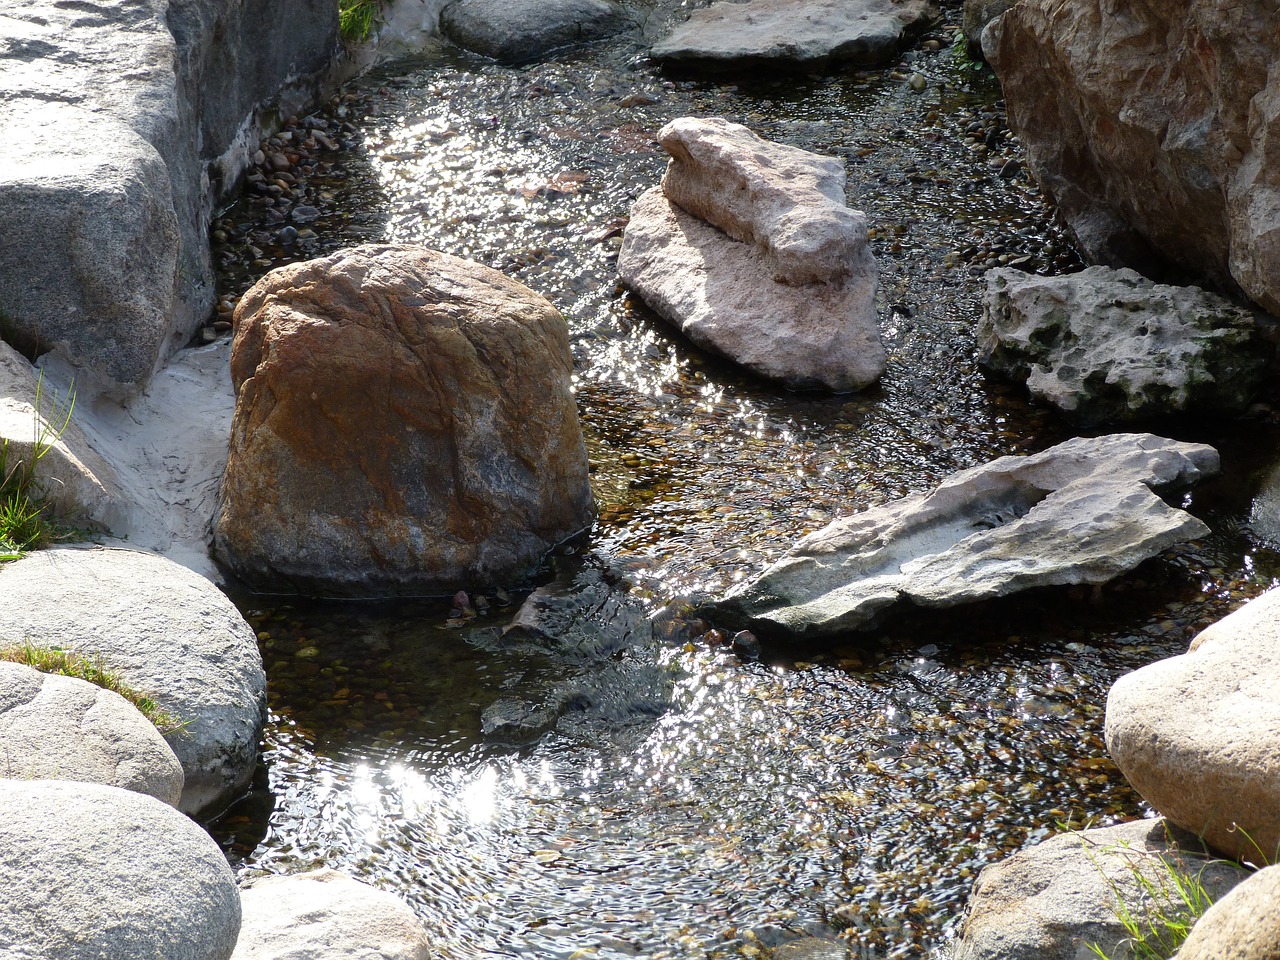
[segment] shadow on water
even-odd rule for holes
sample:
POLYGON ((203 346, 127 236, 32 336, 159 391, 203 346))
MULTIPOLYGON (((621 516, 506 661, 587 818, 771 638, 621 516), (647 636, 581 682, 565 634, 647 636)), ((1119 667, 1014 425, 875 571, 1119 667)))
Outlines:
POLYGON ((584 551, 556 558, 532 604, 520 593, 386 605, 238 597, 259 637, 270 680, 266 751, 254 792, 212 826, 241 876, 335 866, 399 894, 423 917, 440 957, 767 957, 773 947, 808 934, 832 939, 850 956, 927 956, 947 943, 980 867, 1074 822, 1113 822, 1146 812, 1105 755, 1101 718, 1109 684, 1124 671, 1183 650, 1192 633, 1271 584, 1280 564, 1249 527, 1250 505, 1278 440, 1274 422, 1175 421, 1159 431, 1220 446, 1225 475, 1188 493, 1184 503, 1215 530, 1103 587, 1047 591, 952 611, 909 611, 873 631, 813 650, 766 645, 760 660, 745 662, 682 613, 681 598, 720 591, 775 559, 794 539, 835 517, 929 487, 951 472, 1006 453, 1034 452, 1072 434, 1068 425, 977 371, 972 330, 987 266, 1057 273, 1080 266, 1005 131, 996 89, 947 49, 948 32, 943 45, 880 71, 743 83, 664 79, 627 40, 515 70, 452 53, 357 82, 335 105, 342 148, 316 163, 314 237, 279 245, 266 194, 252 191, 221 215, 224 295, 233 296, 270 266, 367 239, 420 242, 503 269, 554 301, 570 322, 579 403, 602 514, 584 551), (880 313, 890 363, 880 386, 860 396, 788 395, 682 342, 616 285, 615 263, 623 217, 665 164, 653 138, 666 119, 685 114, 725 115, 775 139, 845 158, 850 202, 867 211, 881 268, 880 313), (913 71, 930 81, 921 95, 905 82, 913 71))

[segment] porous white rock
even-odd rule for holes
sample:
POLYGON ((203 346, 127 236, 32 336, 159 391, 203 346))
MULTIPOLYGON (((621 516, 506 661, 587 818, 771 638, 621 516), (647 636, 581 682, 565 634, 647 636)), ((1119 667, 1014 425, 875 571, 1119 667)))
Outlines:
POLYGON ((1131 270, 1096 266, 1068 276, 1040 277, 1005 267, 989 271, 982 317, 977 330, 980 364, 1025 383, 1033 396, 1086 421, 1131 420, 1190 410, 1243 411, 1260 387, 1273 349, 1262 340, 1254 311, 1198 288, 1156 284, 1131 270))
POLYGON ((1138 918, 1184 907, 1172 886, 1170 868, 1199 879, 1212 897, 1220 897, 1249 874, 1237 866, 1204 855, 1195 838, 1160 820, 1140 820, 1116 826, 1061 834, 983 869, 976 882, 953 956, 955 960, 1084 960, 1096 956, 1088 946, 1093 943, 1113 957, 1128 934, 1116 913, 1122 904, 1138 918), (1152 892, 1164 890, 1164 897, 1153 897, 1152 892))
POLYGON ((1075 438, 1032 456, 1007 456, 951 476, 932 491, 907 497, 836 521, 800 540, 776 563, 758 577, 734 589, 716 605, 715 616, 764 631, 812 637, 833 635, 870 626, 889 608, 904 601, 927 607, 946 607, 997 597, 1038 586, 1105 582, 1175 544, 1210 532, 1202 521, 1165 503, 1154 491, 1189 485, 1218 471, 1219 458, 1213 447, 1173 441, 1147 434, 1121 434, 1089 439, 1075 438))
POLYGON ((242 890, 243 924, 232 960, 430 960, 431 952, 426 932, 411 910, 399 898, 328 868, 297 875, 266 877, 249 882, 242 890))
POLYGON ((938 16, 936 8, 925 0, 749 0, 745 2, 718 2, 697 10, 650 51, 653 58, 663 62, 724 69, 754 67, 764 64, 812 68, 840 63, 873 64, 889 59, 910 39, 938 16))
POLYGON ((183 772, 178 760, 153 724, 122 696, 78 678, 44 673, 22 664, 0 661, 0 777, 11 779, 55 779, 99 783, 147 794, 175 806, 182 792, 183 772))
POLYGON ((240 925, 240 901, 234 878, 218 845, 190 819, 154 798, 114 787, 63 781, 0 781, 0 946, 6 960, 226 960, 232 955, 240 925))
POLYGON ((695 342, 761 375, 794 387, 848 391, 866 387, 880 376, 886 360, 876 321, 877 266, 867 244, 866 216, 843 205, 844 170, 838 161, 763 140, 742 126, 719 119, 681 118, 665 126, 658 136, 672 157, 661 187, 645 192, 634 205, 619 257, 619 276, 657 313, 695 342))
POLYGON ((0 639, 54 645, 91 657, 97 657, 131 686, 149 696, 187 725, 165 737, 181 763, 186 780, 178 808, 193 815, 214 813, 237 797, 251 780, 265 714, 265 675, 255 635, 234 606, 212 583, 171 561, 140 551, 116 549, 46 549, 0 567, 0 639))
POLYGON ((1107 701, 1106 738, 1109 752, 1135 789, 1169 820, 1202 837, 1208 844, 1232 857, 1271 864, 1280 860, 1280 679, 1280 590, 1272 590, 1207 628, 1193 640, 1188 653, 1153 663, 1120 678, 1113 686, 1107 701))

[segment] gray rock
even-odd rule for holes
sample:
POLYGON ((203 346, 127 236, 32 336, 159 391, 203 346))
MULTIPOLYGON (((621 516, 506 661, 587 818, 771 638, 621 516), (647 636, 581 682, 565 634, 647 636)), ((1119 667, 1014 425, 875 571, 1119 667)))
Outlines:
POLYGON ((1176 956, 1179 960, 1280 960, 1280 866, 1264 869, 1245 879, 1211 907, 1197 922, 1176 956))
POLYGON ((938 15, 936 8, 925 0, 749 0, 745 2, 719 2, 693 12, 688 21, 677 26, 669 36, 653 46, 651 57, 670 64, 726 69, 784 65, 811 68, 840 64, 875 64, 891 59, 911 37, 924 30, 938 15))
POLYGON ((55 779, 99 783, 147 794, 176 807, 182 791, 183 773, 178 760, 155 727, 122 696, 76 678, 43 673, 24 665, 0 661, 0 777, 11 779, 55 779))
POLYGON ((256 137, 259 114, 270 123, 266 103, 279 97, 285 112, 314 92, 336 52, 337 8, 320 0, 230 3, 225 0, 99 0, 91 10, 54 0, 23 0, 7 7, 0 45, 0 137, 7 147, 0 161, 0 220, 6 223, 6 242, 0 253, 0 306, 6 338, 29 352, 53 349, 79 369, 81 392, 131 393, 143 385, 164 358, 187 340, 213 304, 212 268, 207 236, 211 210, 247 163, 245 146, 256 137))
POLYGON ((1191 515, 1167 505, 1154 491, 1188 485, 1219 470, 1218 453, 1205 445, 1180 443, 1146 434, 1121 434, 1092 439, 1076 438, 1029 457, 1009 456, 953 475, 931 492, 911 496, 834 522, 799 541, 783 558, 758 577, 729 592, 712 615, 768 632, 820 638, 871 626, 889 607, 906 602, 929 607, 946 607, 997 597, 1038 586, 1105 582, 1176 543, 1206 535, 1209 528, 1191 515))
POLYGON ((233 876, 218 845, 190 819, 153 798, 112 787, 84 783, 0 780, 0 940, 7 960, 155 960, 228 960, 235 946, 241 918, 240 900, 233 876))
POLYGON ((1097 957, 1088 947, 1094 943, 1113 957, 1128 956, 1120 946, 1127 934, 1117 915, 1122 903, 1136 918, 1151 916, 1161 907, 1167 912, 1182 906, 1173 889, 1171 868, 1199 879, 1212 898, 1220 896, 1249 874, 1239 866, 1201 856, 1195 838, 1159 820, 1140 820, 1122 825, 1059 835, 983 869, 976 883, 953 956, 954 960, 1090 960, 1097 957), (1145 878, 1156 897, 1151 896, 1140 878, 1145 878))
POLYGON ((243 924, 232 960, 429 960, 432 955, 427 935, 411 910, 393 894, 384 892, 328 868, 297 875, 269 877, 251 881, 242 888, 243 924))
POLYGON ((1277 862, 1280 845, 1280 659, 1280 590, 1272 590, 1198 634, 1187 654, 1159 661, 1120 678, 1113 686, 1107 701, 1106 736, 1108 750, 1135 789, 1169 820, 1201 836, 1208 844, 1232 857, 1253 862, 1277 862))
POLYGON ((693 216, 721 230, 734 239, 761 248, 776 261, 775 280, 792 285, 845 280, 868 264, 866 216, 845 206, 846 173, 842 161, 762 139, 743 126, 718 118, 682 117, 667 123, 659 133, 659 143, 671 157, 661 185, 666 198, 693 216))
POLYGON ((209 581, 162 557, 136 551, 112 549, 57 549, 41 551, 0 568, 0 639, 60 646, 89 657, 100 656, 104 664, 188 725, 166 738, 184 768, 185 782, 179 809, 193 815, 216 813, 242 792, 252 776, 265 714, 265 677, 254 634, 235 608, 209 581))
POLYGON ((1254 312, 1200 288, 1157 285, 1131 270, 1094 266, 1072 276, 1040 277, 1005 267, 988 271, 983 313, 977 332, 980 364, 1026 384, 1033 396, 1086 421, 1129 421, 1176 412, 1209 410, 1240 411, 1245 409, 1262 383, 1272 349, 1261 339, 1254 312))
POLYGON ((615 0, 457 0, 442 10, 441 22, 445 35, 459 45, 488 57, 511 63, 525 62, 542 56, 552 50, 612 36, 635 26, 627 11, 615 0))
POLYGON ((970 54, 974 56, 981 56, 981 35, 989 23, 1012 6, 1017 0, 964 0, 962 19, 962 29, 965 36, 970 54))
POLYGON ((635 204, 619 256, 619 275, 651 308, 696 343, 766 377, 793 387, 844 391, 862 389, 877 380, 886 362, 876 321, 877 267, 868 247, 865 215, 843 206, 844 168, 836 161, 760 139, 744 127, 718 119, 697 120, 682 118, 665 126, 658 136, 672 157, 661 187, 645 192, 635 204))

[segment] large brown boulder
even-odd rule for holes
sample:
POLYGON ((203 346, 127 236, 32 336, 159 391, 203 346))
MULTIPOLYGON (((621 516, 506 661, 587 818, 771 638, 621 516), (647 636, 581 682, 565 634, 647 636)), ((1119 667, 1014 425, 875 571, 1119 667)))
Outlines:
POLYGON ((984 50, 1003 84, 1011 125, 1026 145, 1030 169, 1056 202, 1089 257, 1113 266, 1134 266, 1149 274, 1162 265, 1183 281, 1202 280, 1242 292, 1272 312, 1280 311, 1280 69, 1280 41, 1275 0, 1251 4, 1232 0, 1154 0, 1133 4, 1021 0, 983 33, 984 50))
POLYGON ((245 296, 237 309, 231 368, 238 401, 214 534, 215 553, 238 575, 254 586, 345 593, 418 593, 454 589, 459 583, 500 581, 522 576, 557 542, 585 528, 594 514, 587 461, 570 384, 572 364, 565 321, 545 299, 490 268, 416 246, 367 245, 271 272, 245 296))

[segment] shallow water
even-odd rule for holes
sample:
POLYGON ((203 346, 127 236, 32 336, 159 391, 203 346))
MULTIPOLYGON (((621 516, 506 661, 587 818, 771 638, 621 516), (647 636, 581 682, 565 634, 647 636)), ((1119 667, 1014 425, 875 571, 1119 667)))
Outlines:
POLYGON ((242 598, 268 663, 272 715, 258 790, 213 826, 241 875, 335 865, 402 895, 426 922, 441 957, 759 956, 797 936, 825 936, 850 956, 925 956, 946 944, 980 867, 1073 822, 1109 822, 1145 812, 1106 757, 1101 738, 1105 692, 1117 674, 1182 650, 1193 632, 1274 582, 1278 559, 1246 526, 1252 494, 1278 432, 1270 420, 1162 423, 1160 432, 1219 445, 1226 475, 1184 497, 1216 532, 1102 588, 1050 591, 952 612, 912 614, 823 650, 766 648, 759 662, 744 660, 680 616, 682 598, 716 592, 761 568, 798 537, 834 517, 928 487, 949 473, 1005 453, 1036 451, 1071 434, 1070 427, 976 370, 973 337, 985 264, 1010 260, 1031 271, 1058 272, 1079 266, 1032 183, 996 172, 1018 149, 1005 137, 996 86, 944 47, 876 72, 746 83, 664 79, 625 40, 517 70, 449 52, 357 83, 336 106, 354 129, 309 181, 315 237, 283 244, 250 196, 222 216, 225 293, 234 295, 268 266, 367 239, 421 242, 504 269, 552 300, 568 318, 601 518, 587 541, 575 544, 547 570, 578 618, 552 641, 501 633, 524 598, 518 584, 479 617, 450 617, 450 604, 340 605, 242 598), (665 166, 652 138, 664 121, 685 114, 724 115, 772 138, 846 159, 851 204, 867 211, 881 268, 881 316, 890 365, 879 387, 860 396, 793 395, 751 379, 675 338, 615 283, 619 220, 665 166), (919 95, 905 81, 917 70, 931 82, 919 95))

